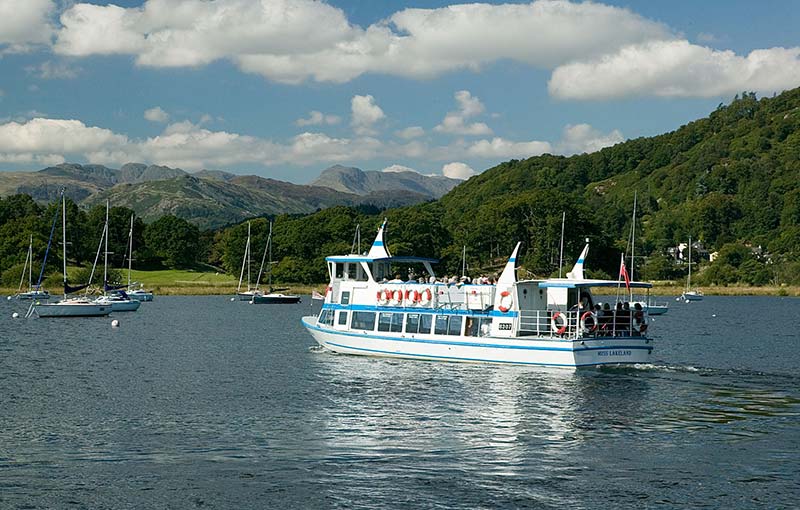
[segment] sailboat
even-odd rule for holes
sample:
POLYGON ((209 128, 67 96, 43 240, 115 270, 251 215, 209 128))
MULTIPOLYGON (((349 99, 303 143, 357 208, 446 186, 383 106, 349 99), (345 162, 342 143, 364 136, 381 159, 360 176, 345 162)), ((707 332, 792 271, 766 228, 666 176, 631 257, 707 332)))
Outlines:
POLYGON ((104 253, 104 275, 103 279, 104 285, 104 294, 94 300, 96 303, 111 306, 112 311, 137 311, 141 303, 137 299, 131 299, 122 288, 125 286, 119 286, 109 285, 108 278, 108 255, 109 219, 109 203, 107 200, 106 214, 103 234, 105 246, 104 253))
MULTIPOLYGON (((87 288, 88 284, 75 287, 68 286, 66 266, 66 248, 67 244, 66 235, 66 201, 63 188, 61 192, 62 206, 62 239, 63 277, 64 295, 61 301, 55 303, 41 304, 36 300, 31 306, 26 316, 31 316, 34 312, 40 317, 76 317, 107 316, 112 310, 111 306, 95 302, 85 297, 69 298, 68 294, 87 288)), ((52 238, 55 222, 54 222, 48 247, 48 252, 52 238)))
MULTIPOLYGON (((286 289, 273 289, 272 284, 272 222, 270 222, 269 229, 269 233, 264 255, 269 255, 268 272, 268 284, 269 294, 263 294, 257 291, 257 287, 261 277, 261 271, 259 271, 259 276, 256 285, 256 291, 259 293, 252 296, 252 303, 259 304, 290 304, 300 302, 300 297, 296 295, 287 295, 276 291, 286 289)), ((263 270, 264 261, 262 256, 262 268, 263 270)))
POLYGON ((261 294, 260 290, 250 288, 251 246, 251 225, 248 221, 248 233, 240 276, 239 283, 237 287, 237 293, 239 300, 246 301, 251 301, 255 295, 261 294), (247 269, 247 286, 245 291, 242 291, 242 285, 245 272, 245 266, 247 269))
POLYGON ((15 297, 18 299, 27 300, 42 300, 49 299, 50 296, 48 291, 41 289, 40 282, 33 286, 32 281, 33 251, 32 250, 32 236, 31 234, 30 239, 29 249, 27 254, 20 281, 18 292, 15 297), (28 274, 28 290, 25 292, 22 291, 26 270, 28 274))
POLYGON ((129 237, 129 243, 127 256, 128 262, 128 275, 127 292, 128 296, 141 302, 149 301, 153 301, 154 296, 153 292, 144 290, 143 285, 136 282, 131 282, 132 262, 133 232, 134 220, 134 215, 131 214, 129 237))
POLYGON ((702 300, 704 296, 702 292, 698 289, 691 290, 691 284, 692 262, 691 258, 692 256, 692 242, 690 236, 688 247, 689 254, 688 255, 688 262, 689 268, 686 286, 685 290, 679 299, 683 299, 686 302, 694 301, 698 301, 702 300))

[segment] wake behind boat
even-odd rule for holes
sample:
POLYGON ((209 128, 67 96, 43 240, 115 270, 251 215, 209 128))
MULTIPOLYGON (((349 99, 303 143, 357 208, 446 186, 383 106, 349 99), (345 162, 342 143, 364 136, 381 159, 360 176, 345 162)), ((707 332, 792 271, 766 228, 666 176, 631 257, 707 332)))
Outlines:
MULTIPOLYGON (((607 312, 594 299, 591 289, 620 287, 618 281, 584 279, 583 264, 589 248, 587 244, 573 270, 564 278, 517 281, 515 267, 519 244, 515 248, 496 284, 461 284, 429 283, 436 278, 432 266, 437 260, 417 257, 391 257, 384 241, 385 221, 368 254, 326 257, 330 280, 319 315, 303 317, 302 323, 320 345, 332 351, 350 354, 464 362, 483 362, 573 367, 645 363, 650 360, 653 344, 647 333, 647 312, 634 307, 626 308, 622 303, 607 312), (422 264, 428 276, 410 281, 383 281, 398 264, 422 264)), ((630 282, 630 288, 649 289, 650 283, 630 282)))

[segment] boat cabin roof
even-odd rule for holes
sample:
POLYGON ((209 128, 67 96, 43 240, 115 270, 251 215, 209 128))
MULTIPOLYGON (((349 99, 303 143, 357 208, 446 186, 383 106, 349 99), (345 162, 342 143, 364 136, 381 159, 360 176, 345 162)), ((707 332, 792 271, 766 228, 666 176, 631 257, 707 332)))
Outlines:
MULTIPOLYGON (((578 280, 559 278, 544 280, 529 280, 519 282, 526 283, 526 282, 537 283, 540 288, 567 288, 608 287, 614 287, 625 286, 624 282, 612 280, 582 279, 578 280)), ((652 284, 648 282, 639 282, 631 281, 628 287, 635 288, 652 288, 652 284)))

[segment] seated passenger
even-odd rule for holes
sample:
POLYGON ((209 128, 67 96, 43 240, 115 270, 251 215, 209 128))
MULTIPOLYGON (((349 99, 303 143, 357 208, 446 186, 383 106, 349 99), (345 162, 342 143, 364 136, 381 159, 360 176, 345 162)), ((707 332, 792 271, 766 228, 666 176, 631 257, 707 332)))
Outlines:
POLYGON ((400 274, 396 274, 394 278, 387 283, 403 283, 403 281, 400 276, 400 274))

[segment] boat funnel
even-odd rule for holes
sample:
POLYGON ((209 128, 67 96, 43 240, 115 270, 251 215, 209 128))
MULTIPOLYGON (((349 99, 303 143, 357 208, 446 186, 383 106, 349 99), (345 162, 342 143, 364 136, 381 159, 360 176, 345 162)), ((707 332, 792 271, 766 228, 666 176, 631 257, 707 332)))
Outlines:
POLYGON ((521 243, 518 242, 506 264, 505 267, 498 280, 498 285, 510 286, 516 283, 516 263, 518 251, 521 243))
POLYGON ((588 253, 589 245, 587 239, 587 243, 582 251, 580 256, 576 262, 572 269, 567 275, 567 279, 578 280, 584 280, 584 274, 583 272, 585 259, 588 253))
POLYGON ((385 218, 367 255, 369 258, 376 259, 388 258, 391 256, 388 251, 385 241, 385 229, 387 222, 385 218))

